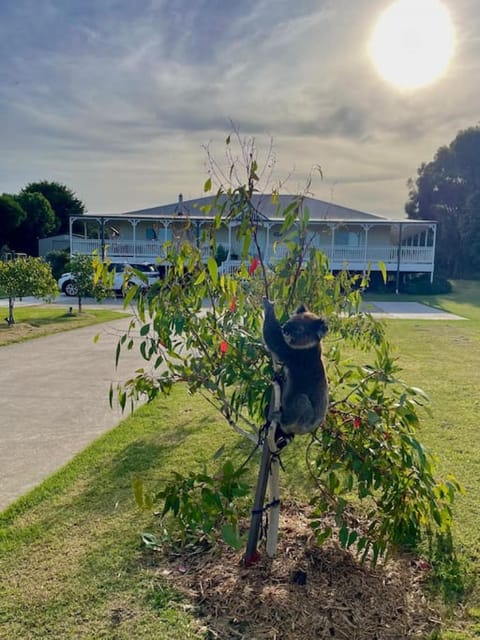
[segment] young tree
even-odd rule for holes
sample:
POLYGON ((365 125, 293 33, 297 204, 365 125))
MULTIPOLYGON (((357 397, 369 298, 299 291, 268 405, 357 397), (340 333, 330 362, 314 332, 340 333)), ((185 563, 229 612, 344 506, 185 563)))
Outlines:
POLYGON ((439 148, 431 162, 423 163, 418 170, 416 180, 409 179, 409 198, 405 208, 409 218, 433 220, 438 220, 437 249, 437 264, 447 277, 468 277, 480 274, 480 259, 477 248, 480 242, 480 211, 477 206, 480 195, 480 127, 473 127, 460 132, 450 144, 439 148))
POLYGON ((45 181, 34 182, 30 183, 23 188, 20 194, 22 196, 28 193, 38 193, 43 195, 48 201, 55 214, 56 222, 54 231, 62 233, 69 233, 69 216, 74 215, 83 215, 86 210, 84 203, 76 197, 75 193, 65 185, 58 182, 45 181))
POLYGON ((111 284, 113 274, 108 273, 107 264, 103 264, 96 256, 91 256, 76 254, 70 260, 69 268, 75 282, 77 288, 78 308, 80 314, 82 311, 82 299, 85 297, 92 297, 99 301, 108 297, 110 290, 109 284, 111 284))
MULTIPOLYGON (((287 255, 274 265, 265 265, 260 238, 262 218, 251 199, 260 182, 254 143, 241 143, 240 156, 244 161, 246 181, 237 185, 220 185, 212 210, 213 220, 202 240, 210 243, 211 257, 204 263, 200 249, 185 243, 179 251, 167 245, 169 269, 165 278, 145 294, 132 290, 126 297, 127 304, 135 297, 138 313, 117 346, 117 362, 123 349, 134 348, 134 336, 140 334, 140 351, 148 365, 117 391, 121 405, 146 393, 151 400, 159 394, 168 394, 174 384, 182 381, 193 395, 199 392, 237 432, 257 443, 263 432, 257 426, 263 424, 275 373, 270 355, 262 340, 262 298, 275 300, 277 313, 283 323, 300 303, 327 319, 330 331, 324 343, 330 390, 330 407, 325 424, 311 437, 306 437, 309 467, 315 484, 311 527, 320 543, 333 534, 332 521, 336 521, 338 540, 345 549, 354 545, 363 556, 375 560, 389 549, 402 544, 414 544, 425 534, 448 532, 456 483, 452 478, 444 483, 435 479, 432 459, 416 438, 420 410, 427 401, 422 391, 403 383, 382 324, 361 310, 361 290, 368 285, 368 276, 332 273, 325 255, 310 246, 309 212, 301 195, 277 213, 283 220, 281 244, 287 255), (216 260, 216 230, 234 220, 243 246, 241 270, 231 275, 219 273, 216 260)), ((163 511, 181 517, 182 504, 167 490, 163 511)), ((178 473, 175 487, 193 486, 178 473)), ((209 177, 204 190, 211 189, 213 179, 209 177)), ((227 528, 228 540, 232 540, 232 530, 227 528)), ((215 168, 213 177, 221 175, 215 168)))
POLYGON ((54 298, 58 293, 58 285, 53 277, 50 265, 39 258, 31 257, 25 258, 18 258, 6 261, 0 261, 0 291, 9 298, 9 307, 8 316, 6 320, 9 326, 15 325, 14 312, 14 304, 16 299, 26 296, 34 296, 48 300, 54 298))

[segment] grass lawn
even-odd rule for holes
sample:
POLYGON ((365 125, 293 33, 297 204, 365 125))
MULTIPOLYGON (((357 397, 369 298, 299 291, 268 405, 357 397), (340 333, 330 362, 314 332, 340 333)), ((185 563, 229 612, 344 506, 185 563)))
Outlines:
MULTIPOLYGON (((156 530, 152 516, 139 512, 132 497, 131 480, 139 476, 155 487, 173 470, 198 468, 226 439, 228 452, 238 461, 245 459, 251 445, 241 443, 201 398, 190 399, 179 386, 171 397, 143 407, 88 448, 55 475, 0 514, 0 639, 60 638, 158 639, 164 640, 213 638, 200 630, 191 601, 172 589, 163 573, 153 570, 140 543, 140 532, 156 530)), ((453 472, 467 490, 456 504, 455 536, 470 577, 480 572, 480 536, 477 529, 480 518, 480 443, 478 435, 480 384, 477 367, 480 360, 480 283, 458 283, 453 295, 433 297, 434 305, 466 317, 464 321, 387 321, 387 327, 408 383, 422 387, 431 398, 432 417, 424 416, 419 438, 438 456, 440 472, 453 472)), ((471 583, 462 605, 445 611, 443 640, 465 640, 480 637, 480 584, 471 583)), ((282 476, 283 495, 302 493, 309 485, 303 462, 304 441, 298 439, 286 450, 283 459, 286 471, 282 476)), ((252 484, 258 460, 252 463, 252 484)))
MULTIPOLYGON (((92 309, 84 307, 82 313, 78 314, 78 308, 73 304, 72 313, 65 307, 57 305, 42 305, 40 306, 33 306, 19 307, 14 309, 15 324, 9 327, 3 320, 0 324, 0 347, 6 345, 56 333, 117 319, 128 314, 122 314, 116 311, 105 309, 92 309)), ((3 313, 7 315, 7 309, 2 307, 3 313)))

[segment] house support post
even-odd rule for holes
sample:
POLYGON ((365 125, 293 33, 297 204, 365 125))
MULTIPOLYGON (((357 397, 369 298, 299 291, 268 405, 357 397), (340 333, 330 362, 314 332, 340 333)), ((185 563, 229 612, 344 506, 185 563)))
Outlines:
POLYGON ((399 223, 399 235, 397 251, 397 260, 396 283, 396 289, 395 293, 398 295, 399 294, 400 278, 401 252, 402 244, 402 230, 403 228, 401 223, 399 223))
POLYGON ((131 219, 129 220, 132 226, 133 247, 133 257, 136 258, 137 256, 136 234, 136 227, 139 221, 135 219, 131 219))
POLYGON ((363 225, 365 240, 364 255, 364 259, 363 276, 365 276, 367 270, 368 252, 368 234, 370 227, 370 225, 366 224, 367 225, 363 225))
POLYGON ((432 267, 430 277, 430 282, 433 283, 434 276, 435 260, 436 238, 436 231, 437 227, 435 223, 431 227, 433 231, 433 235, 432 256, 432 267))
POLYGON ((335 240, 335 226, 337 225, 331 224, 333 225, 329 225, 331 232, 331 250, 330 265, 330 269, 332 273, 333 271, 334 252, 335 240))
POLYGON ((101 259, 103 263, 105 260, 105 220, 103 217, 100 219, 100 223, 101 229, 100 227, 101 235, 101 259))

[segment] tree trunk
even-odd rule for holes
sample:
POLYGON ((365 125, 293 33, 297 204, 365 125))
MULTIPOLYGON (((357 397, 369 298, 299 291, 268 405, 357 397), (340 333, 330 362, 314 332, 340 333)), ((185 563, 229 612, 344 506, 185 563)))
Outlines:
POLYGON ((81 313, 82 313, 82 297, 80 296, 78 296, 78 312, 81 313))
POLYGON ((14 313, 14 298, 10 297, 9 298, 8 314, 7 321, 8 325, 11 326, 15 324, 14 313))

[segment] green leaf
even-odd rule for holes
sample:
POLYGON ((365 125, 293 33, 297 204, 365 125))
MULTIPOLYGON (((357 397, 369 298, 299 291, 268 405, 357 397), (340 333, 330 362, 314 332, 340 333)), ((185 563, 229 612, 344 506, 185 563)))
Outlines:
POLYGON ((204 184, 203 190, 206 192, 210 191, 212 187, 212 181, 210 177, 209 177, 204 184))
POLYGON ((242 547, 243 543, 236 531, 234 527, 230 524, 224 524, 221 528, 222 537, 227 544, 232 547, 236 550, 238 550, 242 547))
POLYGON ((143 325, 140 330, 140 335, 143 337, 147 335, 149 333, 150 329, 150 323, 143 325))
POLYGON ((387 280, 387 270, 384 262, 382 261, 378 261, 378 265, 381 272, 384 284, 386 284, 387 280))
POLYGON ((339 541, 343 549, 347 547, 347 545, 349 537, 349 532, 348 528, 344 525, 340 528, 339 535, 339 541))
POLYGON ((211 255, 208 259, 207 264, 208 269, 213 285, 216 286, 218 282, 218 268, 217 264, 215 260, 211 255))
POLYGON ((137 478, 133 480, 132 484, 135 500, 138 506, 143 509, 145 507, 144 494, 144 482, 140 479, 137 478))
POLYGON ((202 270, 194 282, 195 286, 197 286, 201 284, 205 281, 206 277, 206 271, 204 270, 202 270))
POLYGON ((318 544, 320 545, 324 542, 329 538, 330 538, 333 532, 333 530, 331 527, 327 527, 324 531, 321 532, 316 534, 316 539, 318 544))
POLYGON ((226 448, 225 444, 222 444, 218 450, 213 454, 212 459, 215 460, 219 459, 224 453, 226 448))

